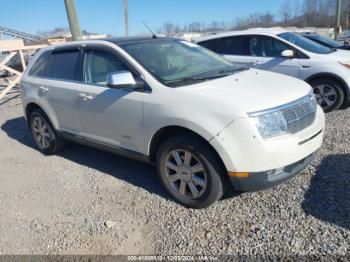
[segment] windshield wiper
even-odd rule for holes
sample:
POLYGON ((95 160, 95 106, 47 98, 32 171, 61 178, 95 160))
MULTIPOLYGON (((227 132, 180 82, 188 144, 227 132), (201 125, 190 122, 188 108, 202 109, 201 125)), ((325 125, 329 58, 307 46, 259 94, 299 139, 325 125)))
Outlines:
POLYGON ((228 76, 238 72, 243 71, 248 69, 250 68, 244 67, 237 69, 229 68, 231 69, 221 70, 217 72, 219 73, 212 75, 198 77, 200 76, 195 76, 185 77, 180 79, 174 80, 165 81, 166 84, 177 84, 185 82, 197 82, 210 80, 228 76))
POLYGON ((203 80, 201 78, 191 77, 184 77, 184 78, 173 80, 164 81, 165 84, 177 84, 185 82, 194 82, 203 80))
POLYGON ((243 68, 233 68, 221 70, 216 73, 217 74, 207 76, 199 77, 194 77, 194 79, 199 80, 207 80, 219 78, 228 76, 236 73, 239 72, 249 69, 250 68, 246 68, 242 67, 243 68))
POLYGON ((186 82, 199 82, 214 79, 224 77, 230 75, 229 73, 224 73, 226 74, 220 74, 211 76, 201 77, 187 77, 176 80, 173 80, 165 81, 166 84, 176 84, 186 82))

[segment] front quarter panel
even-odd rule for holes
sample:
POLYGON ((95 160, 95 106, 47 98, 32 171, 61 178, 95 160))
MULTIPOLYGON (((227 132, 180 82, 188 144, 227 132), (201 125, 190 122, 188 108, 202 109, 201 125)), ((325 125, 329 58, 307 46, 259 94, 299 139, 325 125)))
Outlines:
POLYGON ((149 154, 150 147, 153 136, 160 130, 165 127, 176 126, 188 129, 196 133, 208 141, 209 141, 220 132, 234 120, 240 117, 240 114, 232 109, 214 102, 207 98, 194 95, 179 88, 172 88, 164 86, 160 88, 153 88, 153 93, 145 95, 144 106, 144 117, 145 143, 145 153, 149 154))

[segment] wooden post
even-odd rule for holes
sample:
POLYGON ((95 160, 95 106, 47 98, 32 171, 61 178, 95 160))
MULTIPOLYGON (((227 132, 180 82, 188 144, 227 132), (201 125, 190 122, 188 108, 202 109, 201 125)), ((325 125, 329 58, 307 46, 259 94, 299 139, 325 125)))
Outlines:
POLYGON ((23 72, 26 68, 26 66, 24 56, 22 50, 19 50, 19 53, 21 61, 23 72))
POLYGON ((0 52, 5 51, 7 51, 12 52, 1 62, 0 63, 0 70, 4 70, 11 73, 16 75, 16 78, 11 81, 6 81, 9 83, 8 84, 4 89, 0 91, 0 100, 5 97, 5 96, 15 85, 19 83, 22 75, 22 73, 6 65, 17 53, 20 57, 23 69, 24 71, 26 67, 24 56, 23 54, 23 50, 32 50, 39 49, 45 46, 46 45, 39 45, 37 46, 22 46, 24 47, 12 46, 7 47, 5 46, 0 46, 0 52))

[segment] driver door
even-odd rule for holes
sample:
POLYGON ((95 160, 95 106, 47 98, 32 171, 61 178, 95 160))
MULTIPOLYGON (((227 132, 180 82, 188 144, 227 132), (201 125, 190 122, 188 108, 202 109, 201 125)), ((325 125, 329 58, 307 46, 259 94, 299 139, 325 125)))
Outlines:
POLYGON ((96 142, 134 151, 139 152, 143 152, 143 98, 145 94, 143 91, 137 91, 126 88, 109 88, 106 83, 107 75, 110 73, 120 71, 128 71, 135 72, 133 77, 139 77, 133 68, 123 59, 117 53, 101 47, 88 47, 84 47, 83 56, 83 72, 84 92, 80 93, 83 104, 81 108, 81 117, 84 130, 83 136, 96 142))
POLYGON ((297 57, 293 58, 286 58, 281 56, 281 53, 286 50, 296 50, 288 45, 272 37, 259 35, 257 36, 251 36, 249 45, 250 45, 251 56, 255 59, 252 64, 252 67, 263 70, 271 71, 295 77, 298 77, 301 69, 300 65, 300 61, 297 57))

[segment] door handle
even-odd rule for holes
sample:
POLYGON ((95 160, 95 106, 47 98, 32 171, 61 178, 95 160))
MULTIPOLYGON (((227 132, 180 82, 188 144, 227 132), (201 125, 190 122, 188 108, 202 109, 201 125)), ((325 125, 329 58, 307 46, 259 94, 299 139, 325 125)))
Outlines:
POLYGON ((261 65, 263 63, 260 61, 256 61, 252 63, 255 65, 261 65))
POLYGON ((49 88, 47 88, 42 86, 39 88, 42 93, 46 93, 49 92, 49 88))
POLYGON ((83 98, 83 102, 84 101, 92 100, 94 98, 91 96, 83 93, 78 95, 83 98))

